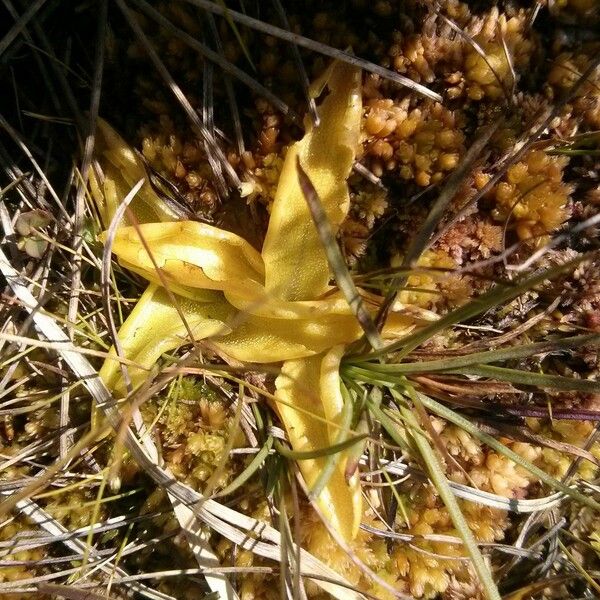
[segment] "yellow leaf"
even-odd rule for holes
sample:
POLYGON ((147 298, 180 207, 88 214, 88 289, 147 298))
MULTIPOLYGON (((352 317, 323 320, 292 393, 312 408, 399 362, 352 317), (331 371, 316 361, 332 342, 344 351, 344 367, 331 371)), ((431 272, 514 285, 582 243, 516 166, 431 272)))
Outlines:
POLYGON ((341 360, 345 350, 343 345, 338 345, 331 349, 324 357, 321 364, 320 380, 321 396, 328 429, 329 443, 334 444, 340 428, 333 426, 341 424, 340 423, 344 402, 340 390, 340 381, 339 372, 341 360))
POLYGON ((224 352, 240 361, 263 363, 277 362, 309 356, 324 351, 333 345, 349 343, 360 336, 361 330, 354 316, 326 315, 320 318, 291 320, 262 318, 241 314, 236 317, 240 321, 234 324, 232 333, 222 338, 218 338, 215 342, 224 352))
POLYGON ((149 280, 156 280, 157 275, 154 263, 160 268, 167 281, 189 288, 198 288, 216 290, 244 290, 247 283, 254 281, 260 282, 263 278, 264 269, 261 256, 248 242, 234 234, 203 223, 191 221, 168 223, 147 223, 139 226, 140 233, 152 254, 152 259, 134 227, 125 227, 118 229, 113 242, 113 252, 121 259, 149 280))
POLYGON ((283 300, 266 291, 264 286, 253 282, 248 284, 242 293, 225 292, 225 296, 230 303, 241 311, 247 312, 253 315, 273 319, 313 319, 328 315, 353 315, 352 310, 345 299, 339 292, 322 300, 289 301, 283 300))
POLYGON ((162 221, 177 221, 180 217, 179 213, 158 197, 147 180, 147 174, 143 162, 139 157, 107 122, 99 118, 96 136, 96 154, 101 156, 104 178, 103 182, 98 181, 93 169, 90 169, 90 188, 95 201, 100 210, 101 216, 104 226, 108 226, 118 206, 139 180, 144 179, 145 183, 129 206, 139 223, 162 221))
MULTIPOLYGON (((134 389, 145 379, 149 377, 149 372, 156 363, 162 354, 190 342, 188 331, 165 289, 150 284, 143 294, 117 334, 125 357, 137 364, 136 368, 129 366, 127 370, 134 389)), ((229 331, 225 323, 230 317, 231 310, 225 301, 209 303, 196 302, 178 296, 178 305, 196 341, 229 331)), ((99 374, 108 388, 124 393, 124 384, 120 367, 115 350, 111 348, 110 355, 114 357, 106 359, 99 374)))
MULTIPOLYGON (((280 362, 314 355, 340 344, 348 344, 355 341, 362 335, 362 331, 354 315, 343 315, 329 314, 311 319, 272 319, 243 314, 237 314, 231 322, 233 332, 214 341, 228 355, 240 361, 260 363, 280 362)), ((385 338, 398 339, 399 336, 408 334, 414 327, 414 321, 410 318, 391 314, 381 335, 385 338)))
MULTIPOLYGON (((176 284, 172 281, 168 281, 168 289, 174 294, 193 300, 201 302, 216 302, 224 300, 221 292, 190 287, 176 284)), ((162 280, 156 271, 152 272, 147 271, 129 263, 122 259, 119 262, 123 268, 135 273, 148 280, 152 284, 162 286, 162 280)))
POLYGON ((348 212, 349 196, 346 181, 353 165, 359 140, 362 107, 361 100, 361 76, 359 70, 344 64, 335 64, 328 74, 327 85, 330 92, 319 107, 321 123, 317 129, 307 122, 305 136, 288 149, 281 174, 262 252, 265 263, 265 286, 268 293, 286 300, 314 300, 326 291, 330 275, 326 255, 299 185, 296 169, 296 156, 300 157, 301 163, 317 191, 335 233, 348 212))
MULTIPOLYGON (((309 451, 330 446, 328 425, 318 418, 327 419, 327 412, 336 412, 339 395, 339 378, 332 377, 331 365, 336 359, 328 359, 321 354, 305 359, 285 362, 281 372, 276 381, 276 397, 284 402, 276 406, 285 425, 289 440, 295 451, 309 451), (295 406, 300 407, 311 414, 295 410, 295 406)), ((334 528, 348 541, 356 535, 362 517, 362 502, 360 484, 357 474, 347 483, 344 475, 345 459, 342 454, 327 485, 316 500, 325 517, 334 528)), ((309 488, 313 487, 325 465, 327 456, 314 459, 298 461, 298 465, 309 488)))

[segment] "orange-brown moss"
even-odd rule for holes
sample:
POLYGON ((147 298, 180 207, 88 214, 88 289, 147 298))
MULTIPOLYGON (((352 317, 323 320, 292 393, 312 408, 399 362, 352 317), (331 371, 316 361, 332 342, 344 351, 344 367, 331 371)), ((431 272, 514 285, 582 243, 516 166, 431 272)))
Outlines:
POLYGON ((411 108, 408 100, 396 102, 389 98, 373 98, 366 103, 363 125, 364 131, 364 155, 373 173, 378 176, 391 172, 402 180, 413 181, 420 187, 425 187, 440 180, 457 166, 460 157, 464 151, 464 135, 461 130, 463 119, 460 111, 451 111, 437 103, 421 103, 419 108, 411 108))
MULTIPOLYGON (((596 44, 587 47, 585 52, 564 52, 560 54, 553 60, 552 67, 548 75, 548 81, 551 91, 551 96, 561 96, 574 85, 589 66, 594 57, 600 50, 600 45, 596 44)), ((570 103, 575 117, 580 121, 579 126, 591 130, 600 128, 600 74, 597 68, 579 89, 570 103)))
POLYGON ((503 181, 497 185, 492 193, 496 206, 492 214, 499 221, 508 222, 510 228, 514 229, 521 240, 531 240, 538 245, 543 244, 551 234, 563 224, 569 216, 569 203, 571 188, 563 182, 563 170, 567 162, 564 158, 547 156, 543 151, 532 151, 520 162, 509 168, 503 181))

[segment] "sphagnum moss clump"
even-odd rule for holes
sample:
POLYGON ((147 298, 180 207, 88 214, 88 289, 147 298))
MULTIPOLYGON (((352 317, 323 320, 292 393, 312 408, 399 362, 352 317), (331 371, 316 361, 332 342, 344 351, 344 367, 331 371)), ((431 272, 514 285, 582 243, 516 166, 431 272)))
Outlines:
POLYGON ((541 151, 533 151, 526 155, 522 161, 512 166, 507 170, 505 181, 500 182, 493 192, 496 208, 491 212, 494 218, 505 223, 506 227, 513 228, 520 239, 529 240, 534 244, 539 246, 544 244, 552 233, 559 229, 569 216, 571 187, 563 182, 563 171, 568 161, 563 157, 552 157, 541 151))
MULTIPOLYGON (((130 206, 162 271, 158 277, 128 214, 111 245, 117 256, 113 295, 126 298, 115 312, 125 356, 147 370, 129 366, 135 388, 169 372, 171 380, 140 406, 165 466, 179 480, 248 516, 273 525, 360 590, 384 600, 398 593, 450 600, 492 597, 463 542, 464 534, 416 442, 427 438, 446 480, 462 495, 457 506, 478 542, 514 544, 527 521, 521 513, 537 498, 549 498, 562 478, 584 492, 597 476, 598 444, 590 441, 598 416, 598 339, 561 346, 559 340, 599 330, 598 256, 559 274, 560 265, 597 249, 594 225, 561 242, 524 270, 518 266, 558 235, 597 215, 598 68, 561 107, 533 146, 527 137, 597 59, 597 43, 572 31, 598 19, 595 3, 571 0, 534 7, 446 0, 433 7, 425 3, 353 0, 343 17, 334 3, 283 4, 291 31, 357 53, 427 86, 442 97, 434 100, 393 84, 380 74, 359 73, 312 52, 300 51, 308 79, 325 82, 322 74, 345 68, 346 78, 310 92, 323 119, 319 128, 312 122, 289 44, 217 16, 213 26, 201 9, 172 0, 156 4, 161 15, 267 85, 291 109, 286 116, 274 103, 234 83, 236 107, 230 107, 224 77, 143 10, 136 18, 218 143, 226 161, 215 172, 211 148, 185 120, 154 69, 148 68, 143 41, 131 38, 120 22, 109 20, 106 72, 121 94, 102 95, 101 112, 111 124, 99 124, 87 208, 101 219, 92 229, 105 230, 120 203, 140 177, 147 180, 130 206), (315 185, 371 319, 375 319, 392 282, 401 287, 383 335, 395 350, 374 360, 360 341, 362 331, 334 281, 297 181, 295 154, 315 185), (548 269, 544 283, 477 314, 472 302, 503 281, 510 288, 538 269, 548 269), (431 243, 418 242, 421 227, 445 189, 453 191, 431 243), (334 527, 329 531, 301 490, 290 487, 297 467, 308 485, 324 490, 315 505, 334 527), (191 330, 202 360, 177 362, 191 330), (222 192, 222 177, 229 167, 242 184, 228 199, 222 192), (475 157, 469 156, 469 147, 498 120, 497 131, 475 157), (303 151, 320 127, 334 134, 320 138, 319 159, 303 151), (493 365, 467 360, 477 352, 505 352, 493 365), (520 354, 528 344, 557 341, 557 346, 520 354), (420 417, 414 426, 402 411, 406 403, 420 417), (522 143, 529 144, 517 160, 503 163, 522 143), (290 448, 273 443, 284 429, 290 448), (458 183, 451 180, 465 163, 468 167, 458 183), (342 443, 344 449, 328 454, 326 447, 342 443), (284 506, 290 530, 281 526, 284 506), (452 320, 457 309, 471 316, 452 320), (429 331, 414 347, 410 339, 429 331), (338 543, 341 532, 351 554, 338 543), (233 127, 235 108, 242 127, 233 127), (344 84, 353 88, 342 102, 344 84), (387 461, 399 461, 400 474, 387 461)), ((97 546, 131 574, 197 566, 164 489, 155 486, 113 437, 105 437, 50 485, 51 494, 31 497, 52 519, 71 529, 128 515, 139 521, 91 538, 97 546), (127 555, 128 543, 141 549, 127 555)), ((31 476, 65 453, 64 365, 45 371, 46 349, 2 367, 3 383, 28 380, 10 400, 0 432, 3 458, 23 457, 1 472, 2 484, 31 476), (31 458, 24 449, 56 431, 56 439, 31 458), (45 398, 49 404, 28 411, 26 404, 45 398)), ((565 499, 561 505, 541 504, 539 525, 527 532, 525 549, 562 517, 579 541, 554 532, 546 544, 559 540, 569 550, 539 574, 543 553, 512 560, 489 545, 482 551, 502 594, 520 596, 520 588, 545 576, 561 581, 539 592, 545 598, 589 595, 597 589, 588 581, 598 571, 598 517, 594 507, 565 499), (570 565, 572 556, 590 576, 570 565)), ((222 565, 242 569, 229 578, 242 600, 280 598, 280 568, 293 586, 295 564, 269 561, 203 525, 201 530, 222 565), (243 571, 255 567, 275 567, 272 574, 243 571)), ((75 342, 105 351, 110 344, 105 316, 94 309, 100 290, 97 269, 82 270, 83 299, 75 342)), ((9 553, 0 582, 56 573, 60 567, 17 562, 59 557, 72 551, 56 545, 9 553)), ((196 597, 208 591, 200 576, 171 577, 155 575, 153 589, 179 599, 196 597)), ((82 392, 73 393, 70 423, 85 429, 91 414, 100 423, 98 410, 82 392)), ((47 279, 58 291, 49 309, 64 318, 72 293, 61 279, 65 266, 47 279)), ((128 394, 116 363, 108 361, 100 373, 120 399, 128 394)), ((1 526, 3 542, 36 525, 19 516, 1 526)), ((303 578, 309 599, 330 597, 313 579, 303 578)), ((258 18, 282 25, 281 14, 262 4, 258 18)), ((40 261, 28 256, 25 273, 38 278, 40 261)), ((111 593, 124 594, 127 588, 115 579, 111 593)), ((11 333, 26 322, 20 314, 11 333)))

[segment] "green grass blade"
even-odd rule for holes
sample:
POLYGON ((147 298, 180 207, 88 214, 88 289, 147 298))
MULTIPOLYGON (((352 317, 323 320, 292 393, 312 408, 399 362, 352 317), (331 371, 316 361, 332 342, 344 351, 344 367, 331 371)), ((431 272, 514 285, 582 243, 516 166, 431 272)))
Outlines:
POLYGON ((268 455, 273 445, 273 439, 270 435, 264 444, 248 465, 229 485, 213 496, 215 498, 225 496, 230 494, 241 487, 260 468, 268 455))
POLYGON ((218 4, 224 9, 223 15, 228 24, 233 32, 247 60, 253 71, 257 72, 256 66, 254 64, 251 58, 249 51, 242 38, 238 28, 235 22, 231 16, 224 0, 218 0, 218 4))
POLYGON ((300 187, 304 196, 327 258, 328 262, 339 288, 342 292, 354 314, 372 348, 376 349, 382 346, 379 333, 369 313, 366 309, 356 286, 353 280, 337 242, 330 223, 320 198, 310 179, 302 167, 298 156, 296 165, 300 187))
POLYGON ((431 337, 453 325, 460 323, 481 314, 494 307, 505 303, 532 289, 546 280, 551 280, 566 272, 570 271, 588 257, 584 255, 566 263, 547 269, 542 272, 520 280, 512 285, 504 284, 498 284, 489 291, 481 296, 472 300, 467 304, 449 313, 437 321, 410 335, 369 354, 353 358, 367 360, 382 357, 389 353, 401 350, 400 357, 405 356, 431 337))
MULTIPOLYGON (((489 363, 518 359, 542 353, 566 351, 586 345, 600 345, 600 334, 590 334, 565 338, 560 340, 535 343, 495 350, 471 353, 453 358, 410 363, 389 364, 371 363, 368 368, 378 372, 386 373, 407 374, 431 372, 440 372, 464 367, 477 366, 489 363)), ((366 367, 365 363, 356 360, 356 364, 361 364, 366 367)), ((349 364, 355 364, 351 360, 349 364)))
MULTIPOLYGON (((406 406, 400 394, 392 388, 391 392, 399 403, 401 416, 409 426, 414 443, 427 469, 431 480, 447 509, 453 523, 462 539, 487 598, 491 600, 500 600, 500 595, 491 573, 478 547, 474 537, 468 525, 446 478, 440 463, 425 434, 412 411, 406 406)), ((385 428, 397 444, 402 440, 395 428, 385 428)))
POLYGON ((326 447, 308 451, 294 451, 287 448, 282 444, 277 441, 274 442, 275 449, 284 457, 292 460, 308 460, 333 455, 340 452, 365 439, 368 435, 363 433, 362 435, 354 436, 342 442, 334 444, 326 447))
MULTIPOLYGON (((353 402, 348 390, 341 380, 339 381, 344 402, 340 422, 340 428, 336 437, 335 443, 339 444, 344 442, 348 439, 348 435, 353 415, 353 402)), ((310 496, 317 499, 328 483, 339 461, 343 457, 338 453, 334 453, 328 456, 324 467, 310 491, 310 496)))
POLYGON ((572 554, 563 543, 559 538, 558 540, 558 544, 566 556, 569 561, 576 570, 595 591, 598 596, 596 597, 600 597, 600 586, 588 572, 584 568, 580 563, 580 559, 572 554))
POLYGON ((600 511, 600 503, 584 495, 551 476, 510 449, 490 435, 483 432, 469 420, 427 396, 417 392, 421 401, 426 408, 437 415, 460 427, 487 445, 523 468, 549 486, 562 492, 571 498, 597 511, 600 511))
POLYGON ((592 380, 578 379, 556 375, 550 375, 487 365, 474 366, 458 369, 447 370, 445 373, 469 375, 474 375, 482 377, 487 377, 502 381, 523 385, 533 386, 539 388, 546 388, 570 391, 576 391, 592 393, 600 393, 600 382, 592 380))
POLYGON ((405 452, 409 453, 413 451, 413 449, 409 444, 398 432, 396 428, 396 424, 370 397, 367 401, 369 410, 376 418, 377 420, 388 433, 393 440, 397 445, 400 448, 405 452))
MULTIPOLYGON (((595 510, 600 510, 600 503, 586 496, 551 476, 507 447, 492 436, 483 432, 469 420, 446 406, 421 393, 417 392, 422 403, 431 412, 460 427, 476 438, 526 470, 551 488, 562 492, 571 498, 595 510)), ((406 387, 407 382, 403 377, 386 374, 380 374, 356 367, 348 367, 344 372, 345 377, 354 377, 360 380, 376 385, 383 385, 392 390, 397 386, 406 387)))

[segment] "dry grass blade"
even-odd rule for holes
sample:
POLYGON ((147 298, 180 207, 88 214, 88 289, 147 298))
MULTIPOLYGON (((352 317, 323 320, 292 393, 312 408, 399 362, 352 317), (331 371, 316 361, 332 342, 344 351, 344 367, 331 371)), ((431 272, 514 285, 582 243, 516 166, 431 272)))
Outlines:
MULTIPOLYGON (((30 532, 21 532, 15 540, 0 542, 0 556, 4 557, 14 552, 26 551, 55 543, 69 542, 87 537, 91 531, 95 534, 110 532, 141 522, 151 519, 162 514, 158 512, 132 517, 127 517, 123 515, 116 517, 112 517, 103 522, 92 524, 73 530, 68 530, 61 524, 50 516, 48 520, 50 524, 47 529, 42 527, 46 533, 36 531, 30 532)), ((19 503, 19 510, 36 522, 44 523, 46 512, 34 502, 26 500, 19 503)))
POLYGON ((570 563, 575 569, 589 584, 596 594, 596 595, 600 595, 600 585, 580 564, 579 559, 572 554, 565 546, 559 538, 558 544, 570 563))
MULTIPOLYGON (((63 348, 83 356, 86 355, 105 359, 110 355, 105 351, 100 351, 89 348, 75 347, 70 347, 68 341, 61 338, 48 341, 41 340, 34 338, 30 338, 23 336, 5 333, 0 333, 0 340, 5 341, 13 342, 32 347, 43 348, 60 352, 63 348)), ((136 366, 136 363, 127 359, 120 359, 125 365, 136 366)), ((1 257, 5 258, 4 253, 1 257)))
POLYGON ((211 136, 209 132, 180 87, 174 80, 140 26, 135 17, 128 8, 123 0, 115 0, 118 6, 157 70, 173 94, 184 110, 187 116, 210 150, 207 158, 211 166, 221 193, 226 197, 228 193, 227 186, 222 177, 218 177, 221 170, 225 173, 234 188, 239 189, 241 183, 237 174, 229 162, 215 138, 211 136))
POLYGON ((267 100, 284 115, 288 115, 295 121, 301 123, 300 117, 288 107, 288 105, 275 95, 268 89, 238 67, 221 56, 185 32, 178 28, 159 12, 144 0, 132 0, 136 5, 150 17, 203 56, 220 67, 226 73, 237 79, 249 88, 267 100))
MULTIPOLYGON (((93 78, 90 102, 89 123, 84 145, 81 167, 82 177, 78 181, 75 199, 75 209, 73 225, 73 246, 74 256, 71 272, 71 291, 67 318, 70 323, 74 323, 77 318, 79 303, 79 292, 81 285, 84 209, 84 196, 86 192, 89 170, 91 166, 95 140, 95 132, 100 102, 104 59, 104 43, 107 15, 107 0, 102 0, 99 13, 96 44, 95 68, 93 78)), ((69 395, 68 391, 63 394, 61 401, 60 426, 65 427, 69 422, 69 395)), ((61 456, 65 456, 72 441, 66 436, 61 436, 60 445, 61 456)), ((69 325, 68 334, 72 340, 74 335, 73 327, 69 325)))
MULTIPOLYGON (((86 544, 80 540, 69 537, 70 532, 49 514, 38 506, 32 500, 22 500, 17 503, 16 508, 20 513, 26 516, 47 532, 55 539, 62 539, 66 547, 76 552, 80 557, 90 550, 92 558, 96 556, 96 551, 88 548, 86 544)), ((135 583, 130 585, 131 589, 152 600, 173 600, 171 596, 162 593, 146 586, 143 584, 135 583)), ((108 561, 101 566, 102 571, 109 575, 115 571, 120 575, 125 576, 128 574, 121 568, 112 564, 108 561)))
MULTIPOLYGON (((33 52, 35 61, 44 82, 47 87, 47 91, 56 112, 60 115, 61 109, 61 104, 52 79, 48 73, 41 56, 42 52, 37 48, 26 27, 23 30, 23 38, 27 43, 33 52)), ((18 19, 18 14, 9 0, 2 0, 8 11, 14 19, 18 19)), ((31 113, 30 111, 22 110, 23 116, 28 114, 41 118, 47 118, 46 116, 42 116, 37 113, 31 113)), ((69 119, 62 119, 59 117, 55 117, 56 121, 61 121, 65 123, 70 123, 69 119)), ((11 50, 15 53, 18 48, 19 44, 17 42, 11 50)), ((8 59, 8 52, 2 58, 3 61, 8 59)), ((21 126, 22 124, 22 119, 19 119, 21 126)))
POLYGON ((190 508, 177 501, 173 494, 169 493, 169 498, 173 507, 175 515, 185 535, 191 551, 197 559, 198 564, 205 570, 213 568, 216 572, 205 575, 207 582, 213 591, 219 593, 219 597, 225 600, 237 600, 238 596, 229 581, 217 557, 204 538, 200 521, 194 514, 190 508))
MULTIPOLYGON (((6 459, 0 466, 0 472, 7 470, 11 466, 23 461, 28 458, 31 458, 41 451, 50 447, 54 443, 56 434, 52 433, 47 436, 30 444, 9 458, 6 459)), ((69 433, 74 433, 74 428, 69 433)))
MULTIPOLYGON (((517 76, 515 68, 514 63, 513 57, 509 49, 507 44, 505 35, 499 30, 498 34, 500 37, 505 58, 506 62, 508 66, 511 78, 511 88, 510 86, 508 101, 513 104, 515 100, 515 96, 514 96, 517 83, 517 76)), ((502 86, 504 91, 504 84, 503 86, 502 86)))
MULTIPOLYGON (((386 538, 407 542, 416 542, 421 540, 421 539, 434 542, 440 542, 449 544, 462 545, 463 541, 458 537, 441 534, 432 534, 416 535, 397 533, 380 529, 367 525, 362 525, 361 528, 375 535, 386 538)), ((538 554, 528 549, 523 549, 504 544, 491 543, 485 542, 478 542, 479 547, 487 547, 506 554, 520 557, 531 558, 538 558, 538 554)), ((410 544, 413 549, 418 552, 423 550, 414 544, 410 544)), ((449 559, 456 560, 456 556, 449 559)))
POLYGON ((439 102, 443 101, 442 97, 426 87, 392 71, 369 61, 356 57, 349 53, 316 41, 269 24, 233 10, 225 8, 207 0, 183 0, 189 3, 221 16, 226 16, 242 24, 272 36, 309 49, 368 71, 408 88, 421 95, 439 102))
MULTIPOLYGON (((236 100, 234 87, 230 76, 225 73, 224 81, 227 98, 230 108, 237 143, 237 147, 240 157, 244 154, 245 150, 244 137, 238 104, 236 100)), ((211 33, 216 47, 218 51, 219 56, 223 58, 224 52, 219 33, 213 15, 209 15, 208 22, 211 33)))
MULTIPOLYGON (((306 70, 297 46, 294 43, 291 48, 294 61, 308 106, 310 115, 314 126, 317 127, 320 121, 315 101, 309 92, 310 84, 306 70)), ((285 10, 280 0, 271 0, 277 14, 284 28, 289 31, 290 27, 285 10)))
MULTIPOLYGON (((67 79, 65 71, 69 71, 68 65, 62 60, 57 57, 45 31, 38 20, 33 20, 32 25, 33 31, 41 43, 41 52, 50 58, 49 65, 61 89, 60 99, 67 104, 76 123, 82 132, 84 129, 84 121, 82 113, 79 107, 74 93, 67 79)), ((61 108, 58 112, 63 113, 64 109, 61 108)), ((67 55, 66 61, 70 60, 67 55)))
POLYGON ((600 468, 600 459, 597 459, 592 453, 572 444, 561 442, 535 434, 524 427, 518 427, 501 424, 494 426, 480 423, 480 428, 484 431, 493 435, 531 442, 541 447, 551 448, 558 451, 562 454, 576 456, 581 458, 587 460, 595 466, 600 468))
POLYGON ((100 437, 107 432, 107 428, 91 430, 81 437, 71 448, 67 456, 57 460, 52 464, 48 466, 36 477, 32 477, 29 483, 21 489, 17 491, 0 503, 0 517, 10 512, 20 501, 28 498, 47 487, 50 483, 59 473, 65 469, 70 460, 76 457, 83 452, 100 437))
POLYGON ((569 420, 592 421, 600 421, 600 411, 595 410, 577 409, 557 409, 551 410, 547 408, 523 406, 516 405, 505 408, 506 413, 521 417, 530 417, 546 419, 569 420))
POLYGON ((527 270, 552 249, 573 236, 595 226, 600 223, 600 214, 597 214, 569 228, 566 232, 553 237, 545 244, 524 261, 517 265, 507 265, 506 268, 511 271, 520 272, 527 270))
MULTIPOLYGON (((135 197, 144 184, 144 179, 138 181, 124 199, 115 212, 107 231, 107 238, 103 250, 101 276, 100 282, 105 313, 108 321, 110 335, 117 355, 122 358, 124 354, 122 349, 110 304, 110 289, 111 285, 110 276, 110 269, 112 246, 117 229, 129 204, 135 197)), ((125 364, 121 362, 121 370, 127 388, 130 392, 131 382, 125 364)))
POLYGON ((374 349, 379 349, 382 345, 379 333, 365 306, 346 265, 317 192, 302 166, 298 157, 297 160, 297 170, 301 189, 308 205, 313 220, 319 235, 331 269, 338 285, 355 315, 369 342, 374 349))
POLYGON ((47 0, 37 0, 32 3, 0 41, 0 58, 6 50, 21 32, 29 21, 34 17, 45 3, 47 0))
MULTIPOLYGON (((42 181, 44 182, 62 216, 70 223, 70 217, 65 208, 61 200, 54 189, 43 170, 35 159, 32 153, 28 148, 22 138, 18 133, 0 113, 0 126, 3 127, 17 145, 29 160, 42 181)), ((36 195, 35 190, 33 190, 33 196, 35 199, 36 195)))
MULTIPOLYGON (((596 423, 594 429, 590 434, 585 443, 582 449, 587 452, 591 450, 600 437, 600 423, 596 423)), ((571 479, 576 473, 579 467, 581 461, 581 457, 577 457, 575 461, 569 466, 567 472, 563 478, 563 483, 568 483, 571 479)))
POLYGON ((63 585, 46 583, 38 584, 38 589, 39 593, 54 596, 58 596, 66 599, 67 600, 115 600, 109 596, 97 594, 93 592, 81 589, 71 585, 63 585))
MULTIPOLYGON (((559 492, 543 497, 532 499, 523 499, 507 498, 490 492, 482 491, 466 485, 450 481, 449 484, 455 496, 480 505, 519 514, 537 513, 554 507, 564 500, 564 494, 559 492)), ((401 477, 409 476, 424 480, 425 475, 419 470, 401 463, 384 459, 380 459, 382 467, 387 473, 401 477)), ((362 457, 361 463, 366 464, 366 457, 362 457)))
POLYGON ((577 391, 595 394, 600 393, 600 382, 590 379, 579 379, 555 375, 549 375, 542 373, 536 373, 515 369, 511 369, 486 365, 467 367, 463 369, 454 369, 447 371, 449 373, 473 375, 492 380, 498 380, 526 386, 530 386, 540 389, 553 389, 569 391, 577 391))

